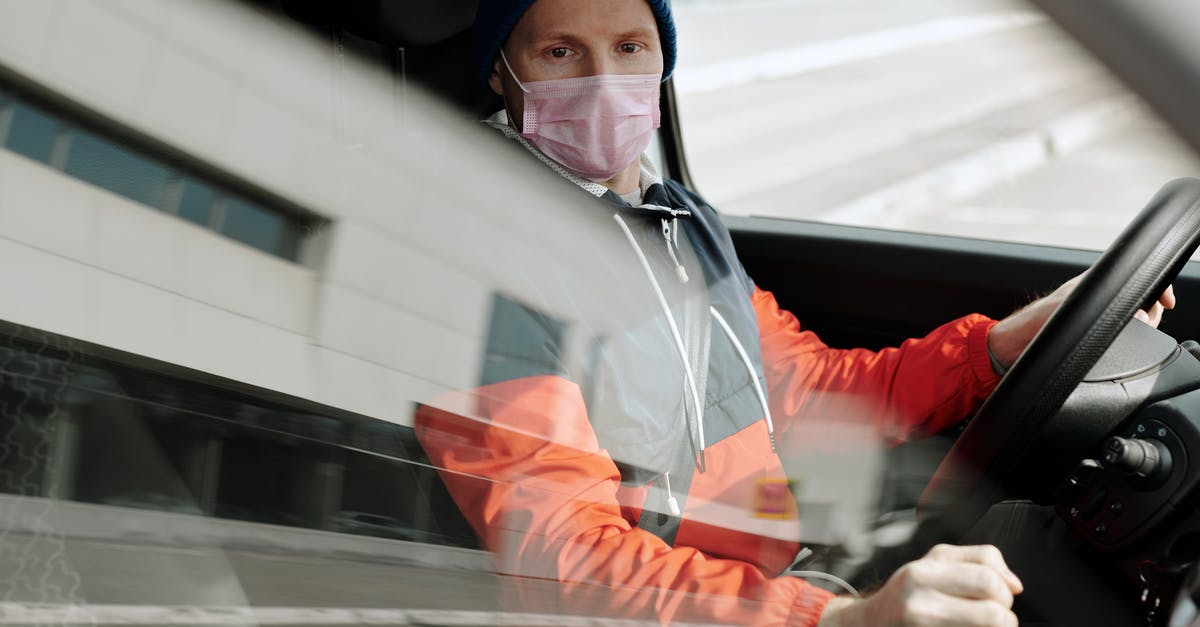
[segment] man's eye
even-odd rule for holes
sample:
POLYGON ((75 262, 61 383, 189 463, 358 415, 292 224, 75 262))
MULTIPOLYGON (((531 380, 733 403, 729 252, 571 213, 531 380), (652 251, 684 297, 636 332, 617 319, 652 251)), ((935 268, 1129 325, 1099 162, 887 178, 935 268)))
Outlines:
POLYGON ((567 56, 570 52, 568 48, 562 47, 558 47, 560 48, 555 48, 550 51, 551 56, 555 58, 563 58, 567 56))
POLYGON ((620 49, 623 53, 627 53, 630 54, 638 52, 640 50, 640 46, 638 44, 630 43, 624 43, 626 44, 621 44, 620 49))

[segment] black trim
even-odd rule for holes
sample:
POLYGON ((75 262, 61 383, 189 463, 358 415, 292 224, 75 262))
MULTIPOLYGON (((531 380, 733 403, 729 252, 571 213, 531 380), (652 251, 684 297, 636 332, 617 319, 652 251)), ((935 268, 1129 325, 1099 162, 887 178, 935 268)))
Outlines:
MULTIPOLYGON (((774 292, 782 307, 796 314, 805 328, 816 330, 831 346, 880 348, 922 334, 957 316, 977 311, 997 319, 1028 303, 1089 267, 1101 254, 1096 251, 895 231, 772 218, 721 216, 730 229, 744 267, 759 286, 774 292)), ((1173 286, 1183 308, 1200 301, 1200 262, 1192 261, 1186 265, 1173 286)), ((1175 312, 1165 315, 1161 330, 1181 340, 1200 336, 1200 319, 1175 312)))
POLYGON ((658 134, 661 144, 666 177, 682 183, 689 189, 696 189, 687 163, 677 96, 674 89, 673 79, 669 79, 662 85, 660 106, 661 112, 661 127, 658 134))
POLYGON ((1096 252, 978 240, 779 219, 723 216, 730 228, 744 266, 759 287, 773 292, 782 307, 796 315, 804 327, 816 331, 830 346, 877 348, 896 345, 907 338, 922 336, 940 324, 974 311, 998 318, 1035 299, 1086 268, 1100 255, 1096 252))

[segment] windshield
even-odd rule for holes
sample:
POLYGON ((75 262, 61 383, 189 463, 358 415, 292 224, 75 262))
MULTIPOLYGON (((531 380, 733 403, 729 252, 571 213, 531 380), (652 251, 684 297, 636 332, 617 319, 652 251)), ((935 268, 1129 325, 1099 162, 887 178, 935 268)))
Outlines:
POLYGON ((801 0, 763 3, 678 2, 679 30, 691 34, 675 80, 688 159, 699 189, 725 212, 1007 241, 1103 250, 1165 180, 1200 172, 1200 160, 1142 101, 1046 16, 1023 0, 925 1, 899 4, 878 0, 815 3, 801 0))

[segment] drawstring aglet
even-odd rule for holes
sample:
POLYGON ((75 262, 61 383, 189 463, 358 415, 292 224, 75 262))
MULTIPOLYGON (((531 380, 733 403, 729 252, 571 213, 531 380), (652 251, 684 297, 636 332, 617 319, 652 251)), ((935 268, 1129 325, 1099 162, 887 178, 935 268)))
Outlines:
POLYGON ((666 491, 668 496, 667 501, 668 508, 671 514, 675 516, 678 516, 682 513, 677 498, 675 497, 671 488, 670 477, 670 473, 668 470, 664 475, 666 491))
POLYGON ((675 266, 676 275, 680 282, 686 284, 689 280, 689 276, 677 257, 677 239, 676 232, 673 228, 674 218, 670 221, 663 219, 661 220, 662 230, 668 253, 675 266))

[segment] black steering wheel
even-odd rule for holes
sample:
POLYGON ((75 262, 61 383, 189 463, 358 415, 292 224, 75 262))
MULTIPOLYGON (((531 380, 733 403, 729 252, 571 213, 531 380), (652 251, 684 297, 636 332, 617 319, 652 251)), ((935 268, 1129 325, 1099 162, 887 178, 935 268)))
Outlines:
POLYGON ((969 423, 938 468, 920 500, 920 509, 945 514, 954 526, 970 525, 1001 497, 1004 477, 1019 463, 1036 436, 1047 426, 1075 389, 1138 310, 1154 302, 1176 276, 1200 243, 1200 179, 1188 178, 1168 182, 1098 260, 1050 318, 969 423))

